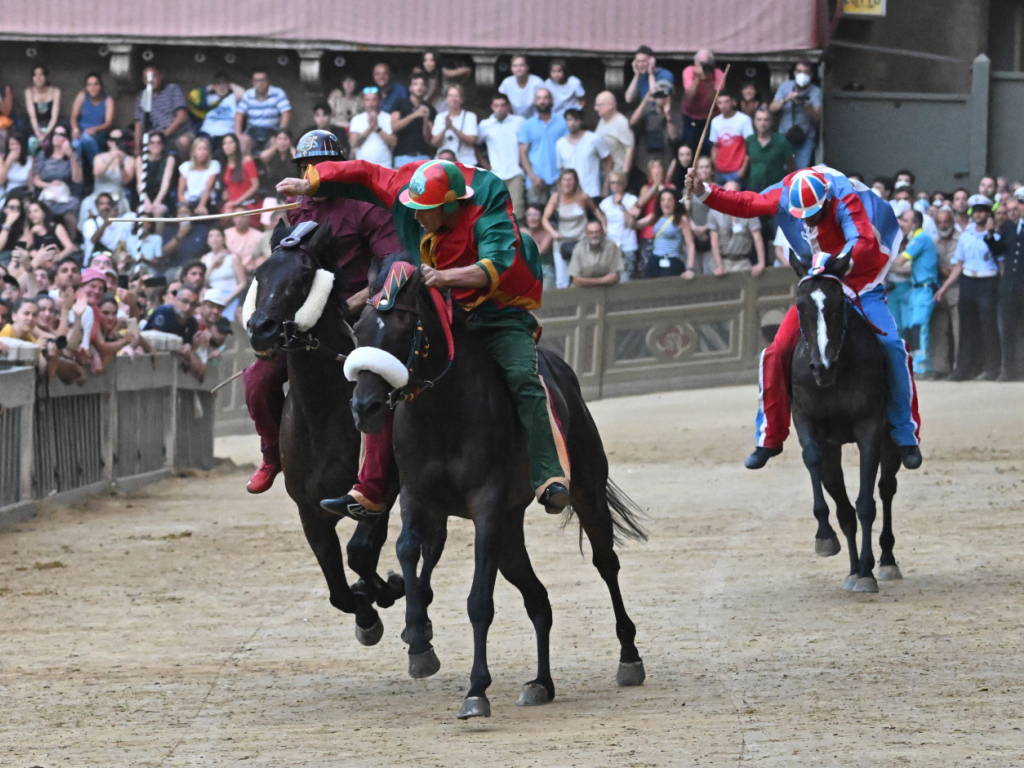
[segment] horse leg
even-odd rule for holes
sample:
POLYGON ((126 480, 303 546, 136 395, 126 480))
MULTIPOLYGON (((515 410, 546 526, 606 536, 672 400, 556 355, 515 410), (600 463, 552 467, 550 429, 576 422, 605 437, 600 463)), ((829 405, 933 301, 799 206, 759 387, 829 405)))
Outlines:
POLYGON ((413 503, 407 499, 403 505, 403 527, 396 544, 396 551, 401 567, 406 593, 406 626, 402 637, 409 645, 409 675, 414 678, 430 677, 440 669, 440 662, 430 643, 427 633, 427 607, 429 600, 429 584, 418 576, 417 567, 422 553, 425 534, 422 522, 412 510, 413 503))
POLYGON ((485 693, 491 682, 487 661, 487 637, 494 614, 493 596, 499 556, 499 547, 504 546, 500 535, 502 526, 499 517, 504 510, 495 503, 483 508, 474 516, 475 534, 475 566, 472 586, 467 603, 468 612, 474 635, 474 659, 470 676, 470 688, 457 716, 460 720, 481 716, 490 717, 490 705, 485 693))
MULTIPOLYGON (((431 583, 432 573, 443 553, 447 535, 446 519, 442 519, 439 527, 432 531, 433 536, 422 542, 421 551, 423 562, 419 572, 419 582, 423 597, 425 619, 424 630, 427 643, 432 642, 432 623, 427 612, 434 598, 431 583)), ((407 632, 404 628, 401 634, 402 641, 408 643, 407 632)))
POLYGON ((874 494, 875 479, 879 469, 881 441, 885 427, 882 418, 858 424, 854 431, 860 453, 860 485, 856 505, 856 511, 861 529, 861 548, 858 566, 858 577, 852 591, 859 592, 877 592, 878 588, 873 572, 875 562, 872 546, 872 529, 876 514, 874 494))
POLYGON ((793 417, 794 423, 802 449, 802 457, 811 479, 813 502, 813 512, 818 524, 815 540, 815 553, 824 557, 836 555, 840 550, 838 539, 834 530, 829 523, 829 511, 822 487, 822 464, 823 460, 822 449, 813 433, 811 426, 806 420, 794 413, 793 417))
POLYGON ((858 576, 858 550, 856 540, 857 523, 855 510, 850 501, 846 490, 842 468, 842 449, 840 445, 827 444, 823 449, 822 472, 822 481, 826 490, 836 503, 836 513, 839 524, 846 538, 848 554, 850 562, 850 570, 842 585, 845 590, 852 590, 858 576))
POLYGON ((336 608, 346 613, 355 614, 357 639, 364 645, 372 645, 379 641, 383 630, 379 616, 369 600, 352 592, 346 580, 340 545, 335 528, 337 518, 330 519, 317 507, 300 507, 300 518, 307 541, 317 559, 329 588, 330 602, 336 608))
POLYGON ((380 553, 387 536, 388 515, 382 515, 372 520, 358 523, 346 547, 349 566, 361 578, 353 587, 353 591, 365 594, 381 608, 388 608, 404 595, 404 583, 400 575, 390 573, 386 582, 377 572, 380 553))
POLYGON ((522 524, 525 509, 509 509, 503 517, 505 532, 498 555, 498 567, 504 577, 521 592, 527 613, 534 626, 537 644, 537 676, 524 685, 516 702, 518 706, 530 706, 548 703, 555 697, 555 691, 550 672, 550 632, 552 624, 552 611, 547 591, 533 570, 525 543, 522 524))
POLYGON ((883 442, 880 476, 878 486, 883 508, 883 523, 880 539, 881 554, 879 561, 878 580, 898 580, 903 578, 893 553, 894 539, 892 528, 892 502, 897 490, 897 473, 900 466, 900 458, 891 439, 883 442))

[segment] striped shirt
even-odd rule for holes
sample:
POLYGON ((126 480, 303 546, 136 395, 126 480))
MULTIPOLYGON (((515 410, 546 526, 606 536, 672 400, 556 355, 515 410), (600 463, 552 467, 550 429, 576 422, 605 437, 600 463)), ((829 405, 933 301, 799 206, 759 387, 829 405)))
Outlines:
POLYGON ((238 107, 239 112, 246 115, 248 127, 276 128, 279 124, 280 116, 286 112, 290 112, 292 108, 287 96, 281 87, 270 86, 266 98, 261 100, 256 96, 255 89, 247 89, 238 107))
MULTIPOLYGON (((186 110, 186 102, 183 94, 179 86, 173 83, 166 83, 161 89, 153 91, 152 106, 149 126, 152 130, 163 131, 172 123, 178 110, 186 110)), ((142 103, 145 91, 143 90, 138 99, 135 112, 135 120, 142 122, 144 118, 142 103)))

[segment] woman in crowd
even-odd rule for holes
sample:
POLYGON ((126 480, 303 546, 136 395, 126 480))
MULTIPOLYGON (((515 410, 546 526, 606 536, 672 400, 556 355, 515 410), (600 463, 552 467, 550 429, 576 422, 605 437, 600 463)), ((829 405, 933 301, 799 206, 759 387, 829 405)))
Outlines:
POLYGON ((63 126, 56 126, 43 153, 34 159, 30 182, 32 186, 36 188, 38 200, 45 203, 54 215, 62 217, 69 231, 77 232, 77 216, 81 199, 73 192, 73 188, 82 184, 82 170, 77 156, 72 147, 67 129, 63 126))
POLYGON ((71 133, 74 145, 81 153, 85 167, 91 169, 93 159, 105 146, 106 134, 114 121, 114 99, 105 92, 100 75, 90 72, 85 78, 84 87, 76 96, 73 102, 71 112, 71 133))
POLYGON ((431 143, 435 147, 452 150, 458 162, 471 166, 476 165, 476 140, 478 131, 476 114, 463 108, 464 92, 460 85, 451 85, 446 92, 447 111, 438 113, 434 120, 431 143))
POLYGON ((6 138, 14 128, 14 88, 0 76, 0 145, 6 142, 6 138))
POLYGON ((145 157, 142 162, 144 167, 140 169, 139 183, 142 188, 142 211, 146 216, 161 217, 166 216, 167 211, 176 209, 178 183, 178 174, 176 157, 166 152, 166 138, 161 132, 150 132, 145 157))
POLYGON ((348 127, 352 117, 362 109, 360 96, 357 91, 357 81, 351 73, 344 73, 341 79, 340 87, 332 90, 328 96, 328 104, 331 109, 331 125, 340 139, 347 144, 348 127))
POLYGON ((32 167, 32 161, 26 152, 24 142, 19 136, 12 134, 7 137, 6 144, 6 151, 0 166, 0 197, 5 197, 14 190, 29 186, 32 167))
POLYGON ((583 236, 588 218, 597 218, 606 229, 608 224, 604 215, 580 186, 577 172, 572 169, 565 169, 560 174, 556 190, 548 200, 543 216, 543 224, 556 243, 553 255, 555 270, 555 287, 560 289, 569 287, 568 261, 576 244, 583 236), (551 220, 557 216, 557 229, 551 220))
POLYGON ((55 243, 59 250, 53 257, 57 259, 75 253, 77 248, 69 233, 68 229, 63 222, 56 219, 51 210, 46 204, 38 201, 31 201, 27 207, 27 216, 26 229, 22 237, 26 242, 26 246, 29 251, 38 249, 50 242, 55 243))
POLYGON ((290 134, 285 130, 280 130, 273 137, 266 148, 258 154, 265 172, 263 176, 259 190, 260 196, 276 198, 276 184, 283 179, 295 174, 294 148, 292 144, 290 134))
POLYGON ((247 287, 247 276, 239 259, 227 249, 223 231, 217 228, 212 228, 207 235, 207 245, 211 250, 201 259, 207 270, 205 283, 212 294, 222 298, 225 307, 223 315, 233 320, 239 304, 239 297, 247 287))
POLYGON ((737 103, 737 109, 746 114, 753 119, 755 112, 763 106, 766 107, 765 103, 760 98, 758 93, 756 84, 751 81, 747 81, 740 87, 740 97, 737 103))
POLYGON ((675 156, 670 163, 666 176, 668 180, 668 185, 673 187, 677 190, 683 190, 685 177, 687 170, 691 167, 693 158, 693 151, 687 144, 682 144, 677 148, 675 156))
POLYGON ((545 279, 545 288, 549 289, 554 287, 552 248, 554 240, 549 230, 543 224, 543 208, 535 204, 530 204, 527 208, 525 214, 525 230, 536 243, 540 257, 545 279))
POLYGON ((667 183, 664 164, 660 158, 651 158, 647 164, 647 177, 646 182, 642 187, 636 203, 631 212, 637 223, 638 235, 638 260, 637 271, 641 274, 646 274, 646 266, 651 259, 652 255, 654 228, 653 223, 656 217, 651 218, 657 209, 658 194, 665 189, 675 189, 672 185, 667 183), (641 219, 652 223, 640 224, 641 219))
MULTIPOLYGON (((708 226, 709 208, 694 197, 690 196, 687 201, 690 223, 697 251, 695 270, 702 274, 711 274, 715 271, 715 267, 710 240, 710 230, 708 226)), ((710 184, 713 177, 713 166, 710 158, 703 156, 697 160, 696 169, 696 175, 706 184, 710 184)))
POLYGON ((48 68, 43 65, 36 65, 32 71, 32 84, 24 91, 24 101, 32 132, 29 143, 29 153, 34 154, 36 150, 46 144, 58 123, 61 94, 60 89, 51 85, 48 79, 48 68))
MULTIPOLYGON (((137 320, 133 319, 126 320, 126 328, 122 329, 118 311, 118 302, 114 295, 107 294, 100 301, 98 309, 97 323, 92 345, 98 358, 99 371, 105 370, 116 356, 148 353, 153 351, 139 333, 137 320)), ((93 372, 97 372, 97 366, 94 365, 93 372)))
POLYGON ((236 135, 230 132, 222 138, 221 148, 225 159, 222 177, 222 185, 224 202, 222 208, 223 212, 233 212, 239 210, 257 208, 256 195, 259 185, 259 174, 252 157, 244 153, 236 135))
POLYGON ((67 335, 69 328, 69 314, 75 300, 74 291, 70 288, 61 294, 59 300, 49 295, 41 294, 37 299, 38 312, 37 314, 35 336, 45 340, 54 339, 67 335))
POLYGON ((637 265, 637 254, 638 246, 635 226, 636 222, 632 212, 638 201, 636 196, 626 191, 626 174, 619 171, 612 171, 608 176, 610 194, 601 201, 600 210, 604 213, 607 223, 606 233, 609 239, 616 243, 622 251, 626 278, 639 276, 637 265))
POLYGON ((553 59, 550 64, 549 76, 544 82, 544 87, 550 91, 553 101, 552 114, 563 114, 566 109, 572 108, 583 109, 585 101, 585 90, 578 76, 568 74, 565 61, 561 59, 553 59))
POLYGON ((182 163, 179 167, 178 194, 179 208, 186 208, 190 212, 200 215, 210 213, 214 207, 214 185, 221 172, 221 165, 212 155, 212 144, 208 138, 201 136, 193 140, 190 152, 190 159, 182 163))
POLYGON ((106 149, 95 156, 92 163, 94 181, 93 192, 83 202, 79 215, 84 219, 96 215, 95 199, 98 194, 109 193, 116 203, 120 214, 126 213, 130 209, 129 201, 135 177, 135 159, 125 152, 124 145, 125 139, 123 129, 115 128, 105 137, 106 149))
POLYGON ((422 56, 421 64, 412 71, 421 72, 425 77, 427 89, 424 99, 426 103, 431 104, 440 111, 447 107, 442 96, 442 71, 436 53, 432 51, 425 51, 422 56))
POLYGON ((38 306, 35 299, 25 298, 20 300, 13 306, 9 323, 0 328, 0 338, 13 338, 37 344, 41 341, 36 334, 36 320, 38 312, 38 306))
POLYGON ((26 214, 24 202, 21 198, 12 196, 5 201, 0 219, 0 252, 8 252, 14 249, 15 245, 22 239, 26 221, 26 214))
POLYGON ((678 191, 665 188, 657 196, 657 211, 645 217, 638 222, 640 226, 653 226, 652 255, 645 267, 644 277, 682 276, 687 279, 693 279, 694 242, 688 219, 683 206, 678 200, 678 191), (683 249, 684 242, 686 247, 685 262, 683 249))

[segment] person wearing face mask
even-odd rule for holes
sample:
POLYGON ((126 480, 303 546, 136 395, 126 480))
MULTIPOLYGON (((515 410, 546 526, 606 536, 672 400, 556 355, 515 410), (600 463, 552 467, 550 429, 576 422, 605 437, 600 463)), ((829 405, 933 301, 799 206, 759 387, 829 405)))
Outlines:
MULTIPOLYGON (((959 285, 953 284, 944 294, 941 300, 936 302, 931 316, 929 338, 929 358, 935 378, 944 378, 952 372, 960 330, 957 306, 959 297, 959 285)), ((952 257, 956 250, 960 232, 955 228, 954 211, 948 206, 941 206, 936 214, 937 238, 935 242, 938 262, 938 275, 940 284, 945 283, 952 270, 952 257)))
POLYGON ((786 81, 780 85, 770 106, 771 112, 780 116, 778 129, 789 141, 795 150, 795 168, 803 168, 812 164, 817 141, 822 102, 821 90, 812 83, 813 66, 810 61, 802 60, 795 65, 793 79, 786 81))

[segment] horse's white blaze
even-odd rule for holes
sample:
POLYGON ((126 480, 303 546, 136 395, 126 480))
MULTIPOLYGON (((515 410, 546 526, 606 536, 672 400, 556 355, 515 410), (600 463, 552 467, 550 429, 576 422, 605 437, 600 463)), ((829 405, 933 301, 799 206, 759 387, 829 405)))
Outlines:
POLYGON ((242 309, 242 315, 241 319, 243 327, 247 328, 250 318, 255 310, 257 298, 258 286, 258 281, 254 278, 249 288, 244 301, 242 309))
POLYGON ((822 290, 816 289, 810 295, 818 308, 817 331, 816 336, 822 364, 827 369, 830 365, 827 355, 828 336, 828 332, 824 314, 826 297, 822 290))
POLYGON ((345 361, 343 371, 348 381, 355 381, 359 373, 363 371, 370 371, 379 375, 393 387, 398 388, 404 387, 408 383, 409 377, 409 372, 406 366, 393 355, 379 348, 367 346, 360 346, 348 355, 345 361))
POLYGON ((309 294, 303 304, 296 312, 294 318, 297 328, 301 331, 307 331, 317 323, 323 312, 331 292, 335 277, 333 272, 317 268, 309 294))

